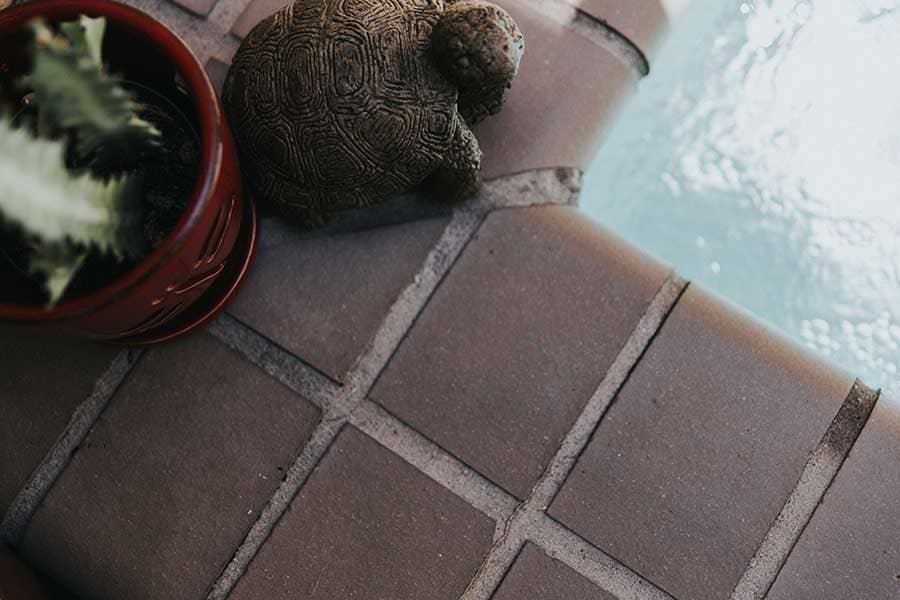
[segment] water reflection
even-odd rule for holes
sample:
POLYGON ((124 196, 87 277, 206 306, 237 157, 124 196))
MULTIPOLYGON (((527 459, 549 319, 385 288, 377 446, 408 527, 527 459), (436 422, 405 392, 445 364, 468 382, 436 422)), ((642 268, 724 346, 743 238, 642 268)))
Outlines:
POLYGON ((870 382, 900 392, 900 79, 900 0, 766 0, 755 1, 694 0, 655 62, 654 70, 612 133, 587 178, 583 204, 587 210, 631 240, 678 267, 680 271, 728 297, 870 382))

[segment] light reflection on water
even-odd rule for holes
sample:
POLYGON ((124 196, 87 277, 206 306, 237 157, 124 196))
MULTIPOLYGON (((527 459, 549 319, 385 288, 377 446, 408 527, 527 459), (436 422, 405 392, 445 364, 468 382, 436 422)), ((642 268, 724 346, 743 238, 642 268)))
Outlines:
POLYGON ((616 125, 588 175, 581 205, 590 213, 633 242, 674 265, 688 277, 724 295, 872 384, 900 393, 900 0, 694 0, 660 51, 651 74, 616 125))

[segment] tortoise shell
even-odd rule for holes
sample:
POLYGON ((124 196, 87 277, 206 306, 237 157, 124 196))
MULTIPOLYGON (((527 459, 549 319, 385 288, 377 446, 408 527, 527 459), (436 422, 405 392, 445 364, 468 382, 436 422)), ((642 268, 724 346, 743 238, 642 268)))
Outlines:
POLYGON ((431 34, 444 9, 443 0, 299 0, 258 24, 244 41, 235 58, 224 87, 224 101, 240 147, 246 173, 255 193, 287 214, 315 223, 323 221, 330 212, 372 205, 418 184, 441 164, 458 128, 457 88, 441 75, 431 56, 431 34))

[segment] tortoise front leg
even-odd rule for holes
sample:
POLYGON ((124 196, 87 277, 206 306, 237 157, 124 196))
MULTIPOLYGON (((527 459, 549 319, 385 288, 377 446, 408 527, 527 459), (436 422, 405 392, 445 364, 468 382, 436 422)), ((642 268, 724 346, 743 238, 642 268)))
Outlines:
POLYGON ((488 116, 499 112, 502 106, 505 92, 518 72, 519 64, 524 52, 524 38, 510 15, 501 8, 491 3, 480 0, 457 0, 448 4, 432 34, 432 50, 437 64, 443 74, 459 87, 459 110, 467 124, 473 125, 488 116))
POLYGON ((482 153, 478 142, 474 134, 462 118, 458 118, 458 124, 455 136, 443 163, 428 178, 425 183, 425 188, 436 196, 439 200, 450 203, 460 202, 470 197, 476 193, 480 185, 480 177, 482 153))

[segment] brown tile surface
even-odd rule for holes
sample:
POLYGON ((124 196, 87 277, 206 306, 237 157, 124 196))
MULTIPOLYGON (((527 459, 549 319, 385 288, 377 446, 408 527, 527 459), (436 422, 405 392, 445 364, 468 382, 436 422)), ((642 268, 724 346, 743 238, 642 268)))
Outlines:
POLYGON ((526 496, 543 471, 665 279, 667 271, 584 218, 576 209, 552 207, 498 211, 489 217, 422 314, 373 390, 372 397, 462 460, 520 497, 526 496))
POLYGON ((61 338, 36 335, 33 331, 15 330, 7 326, 0 326, 0 518, 67 425, 75 408, 91 394, 96 380, 108 367, 117 352, 114 348, 61 338))
POLYGON ((415 600, 457 600, 491 548, 494 522, 358 431, 349 427, 343 430, 293 502, 231 596, 231 600, 265 600, 299 598, 306 600, 366 599, 415 600))
POLYGON ((786 563, 767 598, 771 600, 895 600, 900 597, 900 403, 889 397, 882 397, 874 409, 866 426, 786 563))
POLYGON ((632 92, 636 81, 635 73, 605 49, 541 15, 518 0, 499 0, 501 4, 513 15, 526 37, 526 49, 517 78, 508 92, 506 103, 501 113, 486 120, 475 128, 483 153, 483 175, 487 179, 539 168, 565 166, 585 168, 589 165, 611 120, 615 115, 623 99, 632 92))
POLYGON ((207 16, 218 0, 172 0, 172 2, 191 13, 203 17, 207 16))
POLYGON ((288 0, 251 0, 232 28, 232 33, 236 36, 242 39, 254 28, 256 24, 273 14, 288 4, 288 0))
POLYGON ((676 597, 703 600, 727 599, 798 479, 810 452, 815 448, 850 389, 853 380, 814 361, 811 357, 694 286, 687 290, 617 397, 551 508, 550 514, 676 597))
POLYGON ((80 595, 93 600, 173 600, 202 598, 271 496, 315 424, 317 410, 204 333, 149 351, 131 373, 38 511, 24 535, 23 552, 30 562, 80 595))
POLYGON ((660 0, 579 0, 569 0, 583 11, 592 16, 607 23, 630 40, 648 56, 652 56, 658 41, 668 28, 668 18, 660 0))
POLYGON ((301 236, 278 220, 265 221, 258 257, 246 283, 229 309, 231 313, 333 378, 340 380, 353 365, 375 333, 402 290, 413 281, 430 249, 440 237, 447 223, 446 218, 423 221, 334 236, 301 236))
POLYGON ((614 596, 597 587, 588 580, 567 566, 549 557, 533 544, 527 543, 491 600, 615 600, 614 596))

